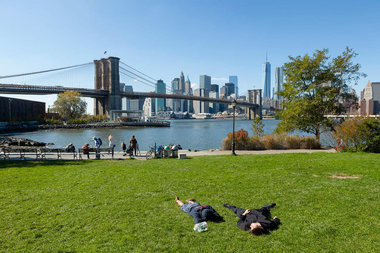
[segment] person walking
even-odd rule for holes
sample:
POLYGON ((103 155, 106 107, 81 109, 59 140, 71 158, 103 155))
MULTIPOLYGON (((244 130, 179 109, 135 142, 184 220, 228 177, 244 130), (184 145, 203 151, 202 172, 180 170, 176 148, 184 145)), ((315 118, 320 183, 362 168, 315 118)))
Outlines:
POLYGON ((228 208, 236 214, 239 219, 237 225, 240 229, 248 231, 249 230, 253 235, 257 235, 268 234, 270 230, 276 230, 281 223, 280 220, 276 215, 273 219, 271 219, 270 208, 276 207, 276 203, 271 203, 273 204, 266 205, 259 209, 244 209, 228 204, 223 204, 224 207, 228 208))
POLYGON ((137 146, 138 144, 136 139, 135 136, 132 136, 130 140, 130 148, 131 146, 134 151, 136 157, 137 154, 137 146))

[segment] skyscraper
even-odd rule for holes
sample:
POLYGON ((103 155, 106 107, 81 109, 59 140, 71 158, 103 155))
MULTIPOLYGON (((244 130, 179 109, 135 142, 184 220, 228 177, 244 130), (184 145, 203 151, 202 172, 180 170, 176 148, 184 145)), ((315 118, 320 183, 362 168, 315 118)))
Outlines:
POLYGON ((360 114, 375 115, 376 115, 380 114, 380 82, 368 82, 368 83, 361 93, 360 106, 360 114))
POLYGON ((180 79, 178 78, 174 78, 171 83, 172 85, 172 91, 170 92, 174 93, 174 92, 179 90, 180 79))
MULTIPOLYGON (((175 112, 177 112, 181 110, 181 101, 178 99, 168 99, 168 103, 170 104, 171 109, 175 112)), ((172 85, 172 89, 171 93, 174 94, 181 94, 180 89, 180 78, 174 78, 171 83, 172 85)))
MULTIPOLYGON (((211 87, 211 91, 209 93, 209 97, 214 98, 219 98, 219 85, 217 84, 212 84, 211 87)), ((209 103, 209 107, 212 108, 212 112, 215 113, 217 113, 219 111, 219 107, 220 108, 218 103, 209 103)))
POLYGON ((269 62, 267 60, 263 65, 263 80, 264 92, 263 96, 264 102, 270 100, 271 94, 271 66, 269 62))
POLYGON ((199 84, 200 89, 204 89, 208 91, 212 90, 211 89, 211 77, 206 75, 201 75, 200 78, 200 86, 199 84))
MULTIPOLYGON (((192 95, 193 92, 191 86, 191 82, 188 76, 187 75, 187 80, 185 82, 185 92, 184 94, 188 95, 192 95)), ((184 105, 185 110, 186 110, 190 113, 194 112, 193 111, 193 101, 191 100, 185 100, 185 107, 184 105)))
POLYGON ((221 87, 220 90, 220 98, 224 98, 228 96, 228 94, 227 96, 228 90, 227 85, 226 87, 225 85, 221 87))
POLYGON ((275 70, 275 79, 274 96, 274 100, 276 101, 281 100, 281 98, 277 93, 282 90, 283 80, 283 67, 276 67, 275 70))
MULTIPOLYGON (((151 104, 155 104, 155 111, 156 115, 159 111, 165 111, 166 107, 166 102, 165 98, 155 98, 155 103, 151 103, 151 104)), ((155 92, 158 93, 162 94, 166 94, 166 84, 162 81, 164 80, 158 80, 155 86, 155 92)))
MULTIPOLYGON (((185 78, 183 72, 181 72, 179 80, 179 83, 178 94, 184 94, 185 90, 185 78)), ((179 111, 182 112, 187 111, 187 103, 186 105, 185 100, 181 99, 180 101, 179 99, 180 104, 180 108, 179 111)))
POLYGON ((225 83, 225 85, 227 88, 226 93, 227 91, 226 96, 230 96, 231 94, 235 94, 235 84, 233 83, 225 83))
MULTIPOLYGON (((194 100, 193 104, 194 108, 194 113, 208 113, 209 111, 209 102, 198 101, 194 100)), ((198 89, 195 89, 194 92, 194 96, 207 97, 209 97, 209 92, 206 90, 202 88, 198 89)))
MULTIPOLYGON (((219 105, 220 104, 216 103, 209 102, 209 112, 212 113, 217 113, 219 110, 219 105)), ((209 97, 212 98, 219 98, 219 91, 210 91, 209 93, 209 97)))
MULTIPOLYGON (((131 99, 127 98, 123 97, 125 98, 122 98, 122 109, 125 110, 131 110, 130 107, 131 109, 130 103, 131 105, 131 99)), ((124 91, 127 92, 133 92, 133 86, 131 85, 125 85, 124 83, 124 91)))
POLYGON ((179 80, 179 85, 178 90, 182 92, 180 93, 184 93, 185 91, 185 80, 183 72, 181 72, 179 80))
POLYGON ((219 95, 219 85, 217 84, 212 84, 211 87, 211 91, 217 92, 219 95))
POLYGON ((191 82, 188 76, 187 75, 187 79, 185 83, 185 94, 189 94, 188 95, 192 94, 191 83, 191 82))
POLYGON ((236 76, 229 76, 229 83, 233 83, 235 87, 235 89, 233 93, 235 93, 237 98, 238 96, 238 77, 236 76))

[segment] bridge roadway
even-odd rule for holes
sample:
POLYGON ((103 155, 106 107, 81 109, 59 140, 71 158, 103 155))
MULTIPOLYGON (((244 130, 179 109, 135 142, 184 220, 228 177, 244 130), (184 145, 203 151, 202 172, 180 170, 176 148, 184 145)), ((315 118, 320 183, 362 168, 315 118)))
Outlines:
MULTIPOLYGON (((0 94, 15 94, 36 95, 40 95, 57 94, 62 93, 68 90, 74 90, 80 93, 84 97, 98 98, 105 97, 109 95, 109 91, 105 90, 101 90, 78 88, 74 88, 58 86, 37 86, 31 85, 9 84, 0 84, 0 94)), ((231 104, 232 100, 214 98, 194 96, 183 95, 177 94, 164 94, 152 92, 120 92, 121 97, 126 97, 132 99, 144 98, 148 97, 155 98, 163 98, 176 99, 191 100, 225 104, 231 104)), ((237 100, 236 102, 238 106, 245 107, 255 108, 259 108, 259 104, 254 104, 243 101, 237 100)))

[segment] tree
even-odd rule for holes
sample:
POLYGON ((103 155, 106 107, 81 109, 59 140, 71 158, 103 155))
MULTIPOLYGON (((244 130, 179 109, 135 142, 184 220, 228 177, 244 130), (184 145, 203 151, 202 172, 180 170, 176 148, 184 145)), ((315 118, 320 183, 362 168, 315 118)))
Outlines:
POLYGON ((329 62, 328 49, 316 50, 311 57, 309 55, 293 57, 289 56, 290 62, 284 64, 284 74, 286 78, 283 90, 278 93, 283 97, 283 110, 278 112, 278 116, 281 121, 275 130, 277 133, 298 130, 314 134, 319 141, 321 130, 328 129, 332 131, 333 127, 332 121, 324 116, 330 114, 338 115, 342 113, 344 108, 339 102, 347 102, 351 104, 357 104, 357 99, 355 93, 353 93, 350 84, 356 84, 360 77, 366 75, 359 72, 360 64, 355 64, 351 61, 357 54, 351 49, 347 47, 343 53, 330 61, 329 62))
POLYGON ((76 119, 81 117, 86 111, 87 103, 80 98, 80 93, 76 91, 70 90, 69 90, 59 94, 57 99, 54 103, 53 108, 52 110, 60 114, 62 118, 67 119, 76 119))
POLYGON ((259 137, 263 136, 264 132, 263 128, 264 128, 262 121, 260 117, 261 116, 256 116, 253 121, 252 127, 253 135, 259 137))

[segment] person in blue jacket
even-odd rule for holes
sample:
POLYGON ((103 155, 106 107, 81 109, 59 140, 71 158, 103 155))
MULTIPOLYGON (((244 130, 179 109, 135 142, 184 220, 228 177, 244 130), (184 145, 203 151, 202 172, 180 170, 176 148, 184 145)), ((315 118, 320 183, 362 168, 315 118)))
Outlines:
POLYGON ((224 220, 213 208, 212 206, 208 205, 202 205, 193 198, 188 199, 186 200, 187 204, 183 203, 179 198, 180 197, 176 197, 175 200, 177 204, 181 207, 181 210, 187 213, 193 217, 194 223, 198 223, 206 221, 221 222, 225 221, 224 220))

